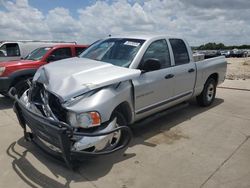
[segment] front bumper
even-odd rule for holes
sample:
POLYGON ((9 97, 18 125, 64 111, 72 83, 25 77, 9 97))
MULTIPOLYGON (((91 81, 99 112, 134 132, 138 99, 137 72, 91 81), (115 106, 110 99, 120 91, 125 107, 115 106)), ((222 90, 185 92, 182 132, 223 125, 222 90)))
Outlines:
POLYGON ((10 78, 6 77, 0 77, 0 93, 7 93, 10 87, 12 80, 10 78))
MULTIPOLYGON (((130 128, 126 126, 115 128, 109 131, 96 133, 91 133, 75 132, 73 128, 69 125, 63 122, 53 120, 36 113, 27 108, 19 99, 15 97, 14 110, 16 114, 20 124, 24 131, 24 137, 28 140, 32 141, 42 149, 46 152, 59 159, 63 159, 68 166, 72 168, 72 162, 76 160, 82 160, 90 157, 104 155, 112 153, 127 147, 132 137, 132 134, 130 128), (74 143, 76 143, 76 138, 90 138, 94 137, 98 138, 112 134, 118 131, 120 131, 124 138, 115 148, 109 149, 104 149, 100 151, 93 152, 87 151, 79 151, 74 147, 74 143), (31 132, 27 132, 26 127, 27 126, 30 128, 31 132)), ((98 140, 97 138, 93 140, 98 140)))

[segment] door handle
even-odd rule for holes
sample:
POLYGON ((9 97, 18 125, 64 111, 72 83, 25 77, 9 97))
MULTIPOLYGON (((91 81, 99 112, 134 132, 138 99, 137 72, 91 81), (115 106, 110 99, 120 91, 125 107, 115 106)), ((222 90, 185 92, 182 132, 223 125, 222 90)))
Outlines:
POLYGON ((173 74, 169 74, 165 76, 165 79, 169 79, 174 77, 174 75, 173 74))
POLYGON ((195 71, 196 70, 192 68, 187 71, 190 73, 191 73, 195 71))

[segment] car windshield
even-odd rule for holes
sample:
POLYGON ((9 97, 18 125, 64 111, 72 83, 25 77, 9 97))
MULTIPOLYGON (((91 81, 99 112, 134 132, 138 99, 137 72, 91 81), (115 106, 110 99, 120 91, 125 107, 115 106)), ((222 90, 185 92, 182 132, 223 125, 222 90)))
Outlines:
POLYGON ((129 67, 129 66, 133 60, 138 51, 141 47, 145 40, 134 39, 124 38, 112 38, 101 41, 99 41, 95 43, 81 54, 80 57, 85 58, 101 61, 113 64, 113 65, 125 67, 129 67))
POLYGON ((39 48, 33 51, 27 56, 24 58, 27 60, 41 60, 44 55, 52 48, 50 47, 42 47, 44 48, 39 48))

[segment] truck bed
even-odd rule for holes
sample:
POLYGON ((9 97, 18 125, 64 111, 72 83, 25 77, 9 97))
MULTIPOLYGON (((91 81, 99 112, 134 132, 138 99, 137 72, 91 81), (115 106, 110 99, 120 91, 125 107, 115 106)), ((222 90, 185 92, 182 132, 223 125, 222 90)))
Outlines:
POLYGON ((226 60, 224 56, 220 56, 218 57, 217 57, 206 59, 199 61, 197 61, 195 62, 197 71, 197 77, 195 86, 195 90, 194 95, 196 95, 202 91, 204 84, 209 75, 213 74, 215 71, 216 70, 218 77, 218 84, 222 83, 225 79, 227 64, 226 60))

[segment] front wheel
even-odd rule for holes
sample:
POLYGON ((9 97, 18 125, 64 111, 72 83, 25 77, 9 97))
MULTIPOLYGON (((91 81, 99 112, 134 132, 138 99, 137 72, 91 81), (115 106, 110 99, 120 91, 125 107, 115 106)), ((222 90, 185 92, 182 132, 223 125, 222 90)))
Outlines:
MULTIPOLYGON (((110 141, 109 149, 113 149, 120 145, 120 144, 124 142, 124 140, 126 140, 125 136, 121 130, 118 131, 113 133, 112 139, 110 141)), ((117 111, 115 111, 112 116, 112 118, 116 118, 116 128, 123 126, 127 126, 127 122, 125 118, 122 113, 121 113, 117 111)))
POLYGON ((20 98, 24 92, 28 89, 29 89, 30 85, 29 83, 31 82, 32 78, 32 77, 24 79, 23 79, 14 84, 14 86, 12 86, 16 89, 16 93, 18 97, 19 98, 20 98))
POLYGON ((204 107, 209 106, 212 104, 215 98, 216 92, 216 84, 217 86, 215 79, 213 78, 209 78, 206 82, 203 89, 202 93, 196 98, 197 102, 199 105, 204 107))

